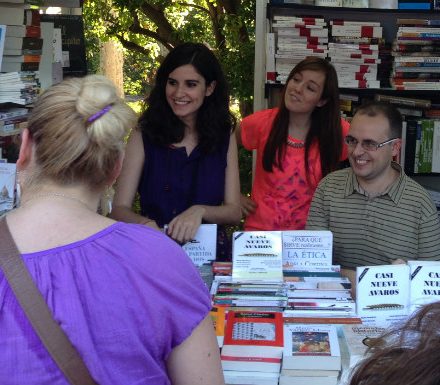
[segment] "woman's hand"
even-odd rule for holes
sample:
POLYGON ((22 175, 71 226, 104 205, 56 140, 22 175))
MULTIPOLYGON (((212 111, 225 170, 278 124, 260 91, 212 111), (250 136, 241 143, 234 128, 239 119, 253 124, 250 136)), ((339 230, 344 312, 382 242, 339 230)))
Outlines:
POLYGON ((243 216, 247 216, 252 213, 254 212, 257 207, 257 205, 251 198, 244 195, 241 195, 240 198, 240 205, 243 216))
POLYGON ((180 243, 185 243, 193 239, 201 223, 206 210, 203 206, 199 205, 194 205, 189 208, 177 216, 169 223, 167 233, 173 239, 180 243))

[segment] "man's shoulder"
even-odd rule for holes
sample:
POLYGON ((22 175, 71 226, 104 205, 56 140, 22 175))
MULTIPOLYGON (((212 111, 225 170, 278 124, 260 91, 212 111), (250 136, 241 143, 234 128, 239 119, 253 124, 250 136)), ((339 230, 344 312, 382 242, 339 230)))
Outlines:
POLYGON ((435 207, 435 205, 430 194, 426 189, 426 188, 410 177, 404 174, 405 184, 404 196, 412 201, 417 202, 422 205, 427 205, 430 209, 435 207))
POLYGON ((321 187, 324 186, 333 186, 335 183, 341 188, 345 187, 345 183, 350 173, 351 168, 347 168, 341 169, 330 173, 323 178, 320 183, 321 187))

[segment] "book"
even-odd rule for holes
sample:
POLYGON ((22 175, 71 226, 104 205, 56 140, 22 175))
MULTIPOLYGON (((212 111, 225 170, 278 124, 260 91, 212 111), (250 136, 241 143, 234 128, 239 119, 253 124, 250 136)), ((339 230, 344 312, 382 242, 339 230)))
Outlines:
POLYGON ((15 197, 16 170, 16 163, 0 163, 0 213, 6 211, 10 210, 14 207, 15 197))
POLYGON ((409 267, 404 264, 397 264, 395 265, 363 266, 356 268, 356 294, 357 314, 362 318, 363 316, 380 317, 382 313, 389 315, 393 314, 398 315, 408 315, 408 309, 409 287, 408 283, 409 279, 409 267))
POLYGON ((344 324, 342 326, 344 338, 347 348, 349 359, 349 367, 353 367, 363 359, 364 359, 369 348, 374 343, 374 339, 378 338, 385 333, 387 329, 385 327, 364 325, 360 324, 344 324))
POLYGON ((5 39, 5 49, 15 50, 19 51, 19 55, 22 55, 24 53, 21 51, 40 51, 43 46, 43 39, 36 37, 23 37, 7 36, 5 39))
POLYGON ((295 231, 282 231, 283 253, 283 270, 292 270, 296 268, 310 268, 328 266, 332 266, 332 255, 333 237, 331 231, 320 231, 299 230, 295 231))
POLYGON ((7 25, 6 30, 6 37, 29 37, 40 38, 41 36, 41 31, 39 26, 16 25, 15 25, 7 25))
POLYGON ((2 60, 4 53, 4 44, 5 40, 6 26, 4 25, 0 25, 0 70, 2 66, 2 60))
POLYGON ((25 10, 23 5, 8 4, 2 3, 0 5, 0 25, 22 25, 24 21, 24 12, 25 10))
POLYGON ((225 330, 226 312, 224 307, 217 307, 215 306, 211 309, 210 314, 213 324, 215 331, 217 342, 220 348, 223 346, 223 345, 225 330))
POLYGON ((64 76, 83 76, 87 74, 87 64, 85 51, 84 30, 82 15, 52 15, 46 14, 41 16, 41 21, 54 23, 54 29, 61 29, 62 37, 62 42, 63 62, 62 66, 64 76))
POLYGON ((410 268, 410 298, 409 300, 410 312, 414 312, 424 305, 430 303, 440 300, 440 261, 422 261, 415 260, 406 262, 410 268))
MULTIPOLYGON (((313 375, 316 371, 309 371, 308 375, 289 375, 284 371, 282 371, 280 376, 279 385, 312 385, 310 384, 317 385, 336 385, 338 382, 339 371, 325 371, 326 372, 332 373, 332 375, 323 375, 325 376, 313 375)), ((317 371, 322 373, 323 371, 317 371)))
POLYGON ((333 325, 326 325, 312 324, 308 325, 290 324, 285 324, 284 329, 284 345, 282 369, 317 370, 341 370, 341 356, 336 327, 333 325))
POLYGON ((31 71, 38 71, 39 67, 39 62, 8 62, 2 61, 1 66, 1 72, 12 72, 31 71))
POLYGON ((291 310, 301 312, 305 310, 310 311, 314 311, 317 315, 321 312, 331 312, 335 313, 337 312, 341 313, 354 315, 356 312, 356 305, 354 301, 350 298, 339 298, 335 299, 325 298, 318 298, 288 298, 287 302, 288 306, 291 310))
POLYGON ((270 81, 275 82, 276 78, 275 65, 275 34, 273 33, 267 33, 266 36, 266 81, 270 81))
POLYGON ((232 280, 264 280, 283 281, 282 266, 282 236, 280 231, 252 231, 248 232, 233 232, 233 263, 232 280))
POLYGON ((431 104, 431 100, 425 99, 415 98, 411 98, 399 96, 391 95, 376 94, 375 96, 375 100, 380 101, 406 106, 415 107, 426 108, 430 108, 431 104))
POLYGON ((282 313, 278 312, 269 312, 229 311, 227 320, 224 343, 221 353, 222 366, 224 370, 253 371, 273 372, 278 373, 280 369, 283 346, 283 322, 282 313))
POLYGON ((241 385, 245 384, 260 385, 278 385, 279 377, 279 373, 262 372, 240 371, 226 370, 222 373, 224 374, 225 382, 228 385, 241 385))
POLYGON ((198 229, 194 238, 190 241, 184 244, 182 247, 186 254, 188 255, 195 265, 199 266, 211 261, 215 260, 216 256, 217 228, 217 224, 201 224, 198 229))
POLYGON ((351 37, 359 37, 378 38, 382 38, 382 27, 377 26, 359 25, 332 25, 331 32, 332 36, 351 37))

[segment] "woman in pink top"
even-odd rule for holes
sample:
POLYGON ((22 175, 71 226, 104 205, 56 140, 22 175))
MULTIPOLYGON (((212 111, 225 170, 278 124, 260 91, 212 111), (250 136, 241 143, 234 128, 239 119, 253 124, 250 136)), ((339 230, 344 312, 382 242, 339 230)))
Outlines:
POLYGON ((260 111, 244 118, 238 131, 243 146, 249 150, 257 150, 257 160, 251 198, 242 197, 242 212, 246 215, 245 230, 295 230, 304 229, 311 201, 318 183, 326 174, 337 169, 340 161, 346 159, 347 155, 343 139, 348 130, 349 124, 340 118, 338 81, 334 67, 324 59, 313 57, 308 57, 296 65, 289 75, 283 90, 279 108, 260 111))

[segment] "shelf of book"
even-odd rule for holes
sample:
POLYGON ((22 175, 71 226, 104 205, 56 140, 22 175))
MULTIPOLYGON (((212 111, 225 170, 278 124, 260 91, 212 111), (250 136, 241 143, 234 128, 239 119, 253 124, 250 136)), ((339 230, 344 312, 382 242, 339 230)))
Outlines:
MULTIPOLYGON (((346 117, 352 116, 356 106, 379 97, 412 100, 397 106, 406 120, 440 120, 440 24, 440 11, 427 9, 410 10, 406 9, 355 8, 331 7, 289 3, 278 3, 266 1, 264 5, 257 4, 254 95, 254 111, 278 106, 285 79, 300 57, 312 55, 329 58, 338 73, 341 98, 341 110, 346 117), (353 30, 361 30, 360 35, 351 41, 343 34, 346 30, 354 38, 353 30), (412 53, 416 45, 421 46, 426 44, 429 48, 421 48, 412 53), (407 42, 413 38, 412 34, 416 34, 416 42, 407 42), (340 60, 340 57, 354 59, 353 61, 340 60), (430 105, 419 105, 419 99, 430 105), (340 51, 344 48, 351 51, 340 51)), ((436 189, 440 190, 439 171, 434 166, 431 171, 417 172, 417 165, 412 166, 405 171, 412 176, 423 177, 428 176, 437 178, 436 189)), ((406 146, 415 146, 415 142, 408 141, 406 146)), ((436 130, 440 136, 440 125, 436 130)))

